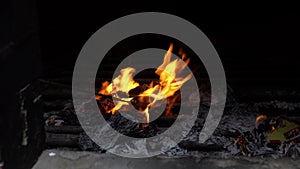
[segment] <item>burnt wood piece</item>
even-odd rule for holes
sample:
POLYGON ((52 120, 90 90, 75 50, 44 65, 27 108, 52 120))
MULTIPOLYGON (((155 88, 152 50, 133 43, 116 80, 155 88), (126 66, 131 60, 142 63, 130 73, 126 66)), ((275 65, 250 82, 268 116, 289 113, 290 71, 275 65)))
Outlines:
POLYGON ((175 122, 176 118, 175 116, 163 116, 165 117, 160 117, 160 118, 156 120, 156 122, 159 128, 160 127, 169 127, 175 122))
POLYGON ((57 99, 59 100, 51 101, 44 101, 43 104, 43 109, 45 112, 50 111, 57 111, 61 110, 65 108, 66 104, 70 103, 71 101, 63 99, 57 99))
POLYGON ((84 131, 81 126, 45 126, 45 131, 48 133, 56 133, 60 134, 58 133, 74 134, 79 134, 83 132, 84 132, 84 131))
POLYGON ((42 90, 41 89, 42 96, 43 94, 43 98, 44 100, 48 100, 65 99, 72 99, 72 93, 70 89, 58 88, 48 88, 50 89, 42 90))
POLYGON ((180 148, 186 149, 190 151, 219 151, 224 150, 226 149, 222 146, 224 145, 212 144, 202 144, 197 142, 191 141, 183 141, 178 144, 180 148))
POLYGON ((50 133, 46 133, 46 145, 51 147, 52 146, 57 147, 61 146, 62 147, 78 147, 78 145, 79 135, 73 134, 62 134, 50 133))

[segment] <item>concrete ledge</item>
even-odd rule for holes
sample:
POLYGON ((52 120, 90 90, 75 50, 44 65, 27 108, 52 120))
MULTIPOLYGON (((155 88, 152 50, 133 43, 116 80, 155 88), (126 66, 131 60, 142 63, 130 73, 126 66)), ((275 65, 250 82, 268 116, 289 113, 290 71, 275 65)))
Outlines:
POLYGON ((228 159, 206 158, 203 159, 195 157, 175 157, 159 156, 151 158, 143 159, 134 159, 124 158, 112 155, 106 154, 102 154, 93 152, 71 151, 49 150, 45 150, 39 158, 33 169, 184 169, 199 169, 197 168, 206 169, 232 168, 239 169, 255 169, 259 168, 268 169, 287 169, 300 168, 300 158, 296 159, 286 158, 275 159, 271 158, 234 158, 228 159))

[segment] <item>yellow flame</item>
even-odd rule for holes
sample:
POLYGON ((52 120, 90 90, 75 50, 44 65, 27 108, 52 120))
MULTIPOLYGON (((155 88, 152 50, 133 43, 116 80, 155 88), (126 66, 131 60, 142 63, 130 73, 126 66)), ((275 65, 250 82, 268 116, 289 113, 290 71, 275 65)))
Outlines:
MULTIPOLYGON (((185 77, 180 77, 178 76, 186 67, 190 60, 186 58, 185 52, 184 54, 182 50, 178 51, 184 61, 183 63, 180 59, 176 59, 173 61, 171 61, 172 52, 173 48, 173 44, 171 44, 169 48, 164 57, 163 63, 159 66, 155 72, 159 77, 159 84, 154 85, 152 81, 148 88, 148 89, 138 95, 140 97, 147 97, 151 98, 145 110, 141 110, 145 115, 146 121, 148 124, 149 120, 149 110, 152 105, 159 100, 165 99, 175 94, 175 92, 179 90, 185 82, 186 82, 192 77, 192 73, 185 77)), ((133 99, 132 97, 124 98, 120 97, 117 93, 119 92, 123 92, 127 94, 130 90, 135 88, 139 86, 139 84, 133 80, 132 74, 135 72, 135 68, 127 67, 129 68, 122 69, 119 76, 114 79, 112 83, 106 82, 103 83, 99 93, 103 95, 111 95, 116 98, 123 100, 124 101, 117 101, 115 107, 108 111, 114 113, 119 110, 124 106, 129 105, 129 101, 133 99)), ((176 99, 171 99, 167 105, 172 106, 176 99)), ((167 106, 167 115, 170 110, 167 106)))
POLYGON ((134 98, 123 98, 119 96, 117 92, 123 92, 127 94, 130 90, 135 88, 140 85, 139 84, 133 80, 132 74, 135 72, 135 69, 130 67, 123 69, 120 71, 120 75, 114 79, 112 83, 110 83, 106 81, 103 83, 101 88, 99 92, 99 94, 106 95, 113 95, 113 97, 118 98, 124 100, 122 101, 116 101, 117 104, 110 110, 107 110, 107 111, 112 113, 113 114, 123 107, 124 106, 129 104, 130 103, 124 101, 129 101, 133 99, 134 98))
MULTIPOLYGON (((158 85, 152 86, 150 85, 149 89, 148 89, 139 95, 140 96, 148 96, 153 98, 153 101, 148 106, 150 109, 150 106, 154 104, 156 101, 164 99, 174 95, 176 91, 178 91, 185 82, 189 80, 192 76, 192 74, 190 74, 186 77, 183 78, 176 76, 182 72, 189 62, 189 59, 185 62, 180 62, 179 58, 171 62, 171 58, 173 47, 173 45, 171 44, 166 54, 165 54, 163 63, 158 67, 155 73, 160 76, 160 81, 158 85)), ((181 54, 183 59, 186 55, 182 52, 178 53, 181 54)), ((176 101, 174 98, 172 102, 176 101)), ((168 107, 166 111, 170 110, 168 107)), ((174 105, 171 102, 170 105, 174 105)), ((169 113, 168 111, 167 114, 169 113)))

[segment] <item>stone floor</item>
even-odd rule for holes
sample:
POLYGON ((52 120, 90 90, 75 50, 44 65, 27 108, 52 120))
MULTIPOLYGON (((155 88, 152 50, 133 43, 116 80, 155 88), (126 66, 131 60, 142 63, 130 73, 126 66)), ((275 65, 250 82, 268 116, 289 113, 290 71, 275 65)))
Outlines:
POLYGON ((151 158, 143 159, 132 159, 119 157, 112 155, 96 153, 92 152, 76 151, 49 150, 45 150, 41 155, 38 160, 33 169, 101 169, 169 169, 181 169, 183 168, 188 169, 192 168, 193 169, 199 168, 204 169, 220 169, 218 168, 227 169, 231 168, 234 169, 256 169, 260 168, 265 169, 289 169, 300 168, 300 158, 296 159, 288 158, 272 159, 274 158, 262 158, 258 157, 254 158, 242 158, 226 159, 208 158, 186 157, 173 157, 159 156, 151 158))

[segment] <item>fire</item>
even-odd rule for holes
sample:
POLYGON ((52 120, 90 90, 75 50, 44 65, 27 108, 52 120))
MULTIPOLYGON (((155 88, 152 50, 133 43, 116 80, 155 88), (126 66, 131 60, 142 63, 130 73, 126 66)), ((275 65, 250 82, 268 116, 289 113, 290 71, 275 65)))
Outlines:
POLYGON ((272 131, 276 130, 276 129, 273 125, 272 127, 272 131))
POLYGON ((263 121, 267 119, 267 116, 265 115, 259 115, 256 119, 255 125, 257 129, 259 125, 260 120, 261 121, 263 121))
MULTIPOLYGON (((148 99, 147 105, 144 110, 140 110, 145 116, 147 124, 150 121, 149 116, 149 110, 157 101, 161 100, 166 99, 174 95, 176 91, 180 89, 184 83, 188 81, 192 77, 192 73, 185 77, 179 77, 179 75, 186 67, 189 62, 189 59, 187 59, 185 54, 181 49, 179 52, 184 62, 180 61, 180 59, 171 60, 173 45, 171 44, 169 48, 164 57, 163 63, 159 66, 155 72, 159 77, 159 83, 155 84, 151 82, 147 89, 138 95, 140 101, 141 100, 148 99)), ((126 68, 121 70, 120 75, 114 79, 113 79, 112 83, 106 82, 102 83, 102 87, 98 93, 98 94, 103 95, 112 95, 112 97, 117 98, 116 104, 112 109, 108 109, 105 111, 113 114, 130 104, 130 102, 134 98, 128 95, 129 91, 141 85, 135 81, 132 76, 136 69, 129 67, 126 68)), ((172 105, 176 102, 176 96, 168 102, 167 113, 168 114, 172 105)), ((98 96, 96 99, 100 100, 102 96, 98 96)))
MULTIPOLYGON (((257 129, 261 121, 264 121, 268 119, 269 118, 265 115, 259 115, 256 119, 255 125, 257 129)), ((269 124, 271 128, 271 131, 275 131, 276 129, 276 127, 271 123, 269 124)))
MULTIPOLYGON (((102 84, 102 88, 100 89, 99 94, 104 95, 111 95, 115 98, 116 98, 120 99, 114 107, 110 110, 106 110, 107 112, 111 112, 113 114, 118 111, 118 110, 124 106, 128 105, 129 103, 133 98, 126 98, 119 96, 120 92, 122 92, 125 94, 126 94, 132 89, 133 89, 140 85, 139 84, 133 80, 132 74, 136 71, 134 70, 136 69, 130 67, 123 69, 122 69, 119 76, 118 77, 114 79, 112 83, 107 82, 107 81, 102 84)), ((99 96, 97 99, 101 99, 99 96)))

